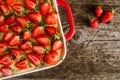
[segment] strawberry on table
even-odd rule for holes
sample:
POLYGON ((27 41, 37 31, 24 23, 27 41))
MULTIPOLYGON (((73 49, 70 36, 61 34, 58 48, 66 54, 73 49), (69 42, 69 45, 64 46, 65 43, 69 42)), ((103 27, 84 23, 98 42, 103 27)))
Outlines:
POLYGON ((7 27, 10 27, 6 24, 2 24, 1 26, 0 24, 0 32, 8 33, 9 32, 9 28, 7 27))
POLYGON ((28 18, 26 17, 21 16, 17 16, 16 19, 17 23, 23 28, 27 27, 30 22, 28 18))
POLYGON ((47 26, 46 29, 47 33, 51 36, 55 35, 57 31, 58 30, 54 27, 51 27, 47 26))
POLYGON ((0 9, 4 15, 8 15, 10 12, 9 7, 8 6, 4 4, 0 4, 0 9))
POLYGON ((50 4, 48 2, 44 2, 40 4, 40 11, 41 15, 45 16, 50 10, 50 4))
POLYGON ((7 55, 0 56, 0 64, 4 65, 5 66, 10 66, 12 64, 12 60, 10 59, 10 55, 9 54, 5 54, 7 55))
POLYGON ((41 63, 42 59, 42 56, 38 54, 33 53, 29 53, 28 52, 27 57, 33 65, 37 66, 41 63))
POLYGON ((15 59, 17 59, 21 56, 22 52, 20 49, 15 48, 11 48, 11 54, 14 58, 15 56, 15 59))
POLYGON ((49 46, 50 44, 50 36, 46 35, 42 35, 38 37, 37 40, 38 42, 44 46, 49 46))
POLYGON ((52 45, 52 50, 55 51, 60 49, 63 48, 63 44, 61 40, 55 40, 52 45))
POLYGON ((102 7, 98 6, 95 10, 95 14, 97 18, 98 16, 98 18, 102 16, 103 11, 102 7))
POLYGON ((31 34, 30 31, 24 31, 23 34, 23 40, 27 41, 31 38, 31 34))
POLYGON ((7 24, 13 24, 15 21, 15 17, 16 16, 12 15, 4 22, 7 24))
POLYGON ((56 51, 52 51, 52 52, 45 54, 43 58, 47 64, 52 65, 56 65, 59 61, 59 55, 56 51))
POLYGON ((10 46, 17 46, 21 44, 20 36, 18 35, 14 35, 11 39, 9 43, 10 46))
POLYGON ((98 20, 96 19, 92 19, 90 22, 90 27, 94 29, 98 28, 98 20))
POLYGON ((35 26, 33 29, 32 34, 33 37, 36 38, 45 33, 44 28, 39 26, 35 26))
POLYGON ((38 12, 30 12, 32 13, 28 13, 27 15, 31 21, 32 21, 37 24, 38 22, 39 24, 42 20, 42 15, 38 12))
POLYGON ((38 54, 43 54, 45 52, 45 48, 43 46, 37 45, 32 47, 33 51, 34 51, 38 54))
POLYGON ((4 76, 11 76, 12 74, 12 68, 7 66, 3 66, 3 68, 2 66, 0 70, 1 72, 4 76))
POLYGON ((11 28, 13 32, 18 32, 16 33, 21 32, 22 28, 18 25, 13 25, 11 28))
POLYGON ((28 41, 20 45, 20 48, 25 51, 30 50, 31 50, 32 44, 31 46, 31 42, 28 41))
POLYGON ((5 33, 4 37, 3 38, 4 41, 9 42, 11 39, 13 35, 12 33, 5 33))
POLYGON ((0 55, 4 54, 4 52, 7 47, 7 43, 5 42, 0 42, 0 55))
POLYGON ((57 24, 58 22, 58 17, 56 12, 51 12, 49 13, 48 14, 46 18, 45 17, 45 22, 44 23, 48 25, 57 24))
POLYGON ((24 3, 26 7, 30 10, 34 10, 35 9, 37 4, 36 1, 37 0, 24 0, 24 3))
POLYGON ((19 61, 14 65, 18 68, 21 69, 25 69, 29 68, 29 67, 28 63, 26 59, 24 59, 19 61))
POLYGON ((12 6, 17 3, 18 0, 5 0, 5 2, 8 6, 12 6))
POLYGON ((22 4, 16 4, 12 6, 13 10, 14 10, 18 13, 22 13, 21 14, 25 13, 25 9, 22 4))
POLYGON ((105 12, 102 17, 101 20, 102 23, 106 23, 111 21, 112 20, 114 16, 114 12, 112 11, 107 11, 109 12, 105 12))

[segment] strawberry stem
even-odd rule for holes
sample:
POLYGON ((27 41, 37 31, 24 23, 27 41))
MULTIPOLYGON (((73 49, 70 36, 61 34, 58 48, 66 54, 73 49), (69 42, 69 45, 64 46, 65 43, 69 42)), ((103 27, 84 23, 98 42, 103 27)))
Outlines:
POLYGON ((44 0, 44 2, 48 2, 48 0, 44 0))

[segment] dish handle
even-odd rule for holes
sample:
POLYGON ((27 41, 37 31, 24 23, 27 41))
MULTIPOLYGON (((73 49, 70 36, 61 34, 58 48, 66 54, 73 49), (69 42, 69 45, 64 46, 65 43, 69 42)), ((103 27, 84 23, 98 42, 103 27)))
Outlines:
POLYGON ((70 31, 66 34, 65 35, 66 41, 68 41, 73 37, 75 32, 74 21, 73 17, 70 6, 69 5, 65 0, 57 0, 57 2, 58 6, 63 7, 65 8, 67 15, 68 22, 70 27, 70 31))

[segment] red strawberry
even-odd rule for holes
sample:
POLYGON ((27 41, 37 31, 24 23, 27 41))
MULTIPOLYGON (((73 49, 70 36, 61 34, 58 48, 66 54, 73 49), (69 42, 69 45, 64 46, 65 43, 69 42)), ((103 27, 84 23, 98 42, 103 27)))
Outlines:
POLYGON ((13 24, 15 21, 15 16, 14 15, 10 16, 6 21, 6 24, 13 24))
POLYGON ((37 12, 33 12, 28 14, 29 19, 33 21, 33 22, 37 24, 37 23, 41 22, 42 18, 41 14, 37 12))
POLYGON ((39 37, 41 35, 45 33, 43 32, 45 32, 43 27, 37 26, 35 26, 32 32, 32 36, 35 38, 39 37))
POLYGON ((11 49, 11 53, 13 57, 14 55, 15 59, 17 59, 21 56, 22 52, 20 49, 12 48, 11 49))
POLYGON ((0 14, 0 25, 4 23, 5 21, 5 17, 4 16, 0 14))
POLYGON ((24 13, 25 11, 25 9, 22 4, 16 4, 12 6, 13 10, 14 10, 19 13, 24 13))
POLYGON ((16 20, 21 27, 23 28, 27 27, 27 26, 30 22, 28 18, 26 17, 21 16, 17 16, 16 19, 16 20))
POLYGON ((50 10, 50 4, 46 2, 44 2, 40 4, 40 12, 44 17, 50 10))
POLYGON ((38 36, 37 40, 39 43, 45 46, 49 46, 50 44, 50 37, 47 35, 43 35, 39 37, 38 36))
POLYGON ((21 44, 20 37, 18 35, 14 35, 11 39, 9 43, 10 46, 17 46, 21 44))
POLYGON ((26 59, 24 59, 19 61, 14 65, 18 68, 21 69, 25 69, 29 68, 29 67, 28 63, 26 59))
POLYGON ((36 66, 37 66, 41 63, 42 59, 42 56, 38 54, 33 53, 29 53, 28 52, 27 57, 30 61, 30 62, 36 66))
POLYGON ((0 4, 0 8, 2 12, 4 15, 8 15, 10 12, 9 7, 3 4, 0 4))
POLYGON ((101 17, 101 16, 103 12, 103 11, 102 7, 98 6, 95 10, 95 13, 96 17, 99 17, 97 18, 101 17))
POLYGON ((45 24, 52 25, 53 24, 57 24, 58 22, 58 17, 56 12, 50 12, 45 19, 45 24))
POLYGON ((18 0, 5 0, 5 2, 8 6, 12 6, 17 3, 18 0))
POLYGON ((0 42, 0 55, 2 55, 7 47, 7 43, 5 42, 0 42))
POLYGON ((11 27, 12 31, 19 33, 17 32, 21 32, 22 29, 21 28, 19 25, 14 25, 11 27))
POLYGON ((11 76, 12 75, 12 71, 11 67, 5 66, 3 66, 0 70, 3 75, 6 76, 11 76))
POLYGON ((20 48, 25 51, 27 50, 31 50, 31 42, 28 41, 20 45, 20 48))
POLYGON ((13 35, 14 34, 9 33, 6 33, 3 38, 4 41, 9 42, 11 39, 13 35))
POLYGON ((2 24, 4 25, 0 25, 0 32, 8 33, 9 31, 8 27, 10 27, 6 24, 2 24))
POLYGON ((23 31, 23 39, 26 41, 30 39, 31 37, 31 33, 29 31, 25 31, 24 33, 23 31))
POLYGON ((61 40, 55 40, 52 45, 52 50, 55 51, 60 49, 63 48, 63 44, 61 40))
POLYGON ((46 27, 46 30, 48 34, 52 36, 56 34, 57 31, 55 27, 48 27, 50 26, 46 27))
POLYGON ((93 18, 90 22, 90 27, 95 29, 98 28, 98 20, 94 19, 93 18))
POLYGON ((52 65, 56 65, 59 61, 58 57, 59 59, 59 54, 55 51, 53 51, 49 53, 44 55, 44 57, 43 57, 46 63, 52 65))
POLYGON ((34 10, 36 6, 37 5, 36 0, 24 0, 25 6, 30 10, 34 10))
POLYGON ((112 11, 108 11, 107 13, 106 11, 101 19, 101 22, 104 23, 105 23, 109 22, 113 19, 114 15, 112 11))
POLYGON ((4 65, 5 66, 10 66, 12 64, 12 60, 10 59, 10 55, 9 54, 5 54, 7 55, 0 56, 0 64, 4 65))
POLYGON ((43 54, 45 52, 45 48, 42 46, 34 46, 32 47, 33 51, 34 51, 38 54, 43 54))

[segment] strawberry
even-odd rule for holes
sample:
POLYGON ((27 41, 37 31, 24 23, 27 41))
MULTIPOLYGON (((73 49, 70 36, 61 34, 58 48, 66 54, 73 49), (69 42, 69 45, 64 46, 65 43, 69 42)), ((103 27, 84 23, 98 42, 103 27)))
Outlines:
POLYGON ((12 60, 10 59, 10 55, 9 54, 5 54, 7 55, 0 56, 0 64, 4 65, 5 66, 10 66, 12 64, 12 60))
POLYGON ((45 52, 45 48, 42 46, 36 46, 38 45, 32 47, 33 51, 34 51, 38 54, 43 54, 45 52))
POLYGON ((34 10, 36 6, 37 5, 36 0, 24 0, 25 6, 30 10, 34 10))
POLYGON ((90 22, 90 27, 95 29, 98 28, 98 20, 96 19, 92 19, 90 22))
POLYGON ((37 40, 39 43, 45 46, 49 46, 50 44, 50 37, 47 35, 42 35, 38 37, 37 40))
POLYGON ((54 27, 51 27, 47 26, 46 29, 47 33, 51 36, 55 35, 57 31, 58 30, 54 27))
POLYGON ((14 10, 18 13, 22 13, 20 14, 25 13, 25 9, 22 4, 16 4, 12 6, 13 10, 14 10))
POLYGON ((101 17, 101 16, 103 12, 103 11, 102 7, 98 6, 95 10, 95 13, 96 17, 99 17, 97 18, 101 17))
POLYGON ((20 48, 25 51, 27 50, 31 50, 31 42, 28 41, 20 45, 20 48))
POLYGON ((18 68, 21 69, 25 69, 29 68, 29 67, 28 63, 26 59, 24 59, 19 61, 14 65, 18 68))
POLYGON ((16 33, 21 32, 22 29, 21 28, 19 25, 13 25, 11 28, 13 32, 18 32, 16 33))
POLYGON ((2 55, 7 47, 7 43, 5 42, 0 42, 0 55, 2 55))
POLYGON ((1 72, 4 76, 11 76, 12 74, 12 68, 7 66, 3 66, 3 68, 2 66, 0 70, 1 72))
POLYGON ((30 22, 28 18, 26 17, 21 16, 17 16, 16 19, 17 23, 23 28, 27 27, 30 22))
POLYGON ((18 0, 5 0, 5 2, 8 6, 12 6, 17 3, 18 0))
POLYGON ((34 23, 38 24, 37 23, 41 22, 42 18, 42 15, 40 13, 36 12, 30 12, 32 13, 28 13, 27 15, 31 21, 32 20, 34 23))
POLYGON ((14 58, 15 56, 15 59, 17 59, 21 56, 22 52, 20 49, 15 48, 11 48, 11 54, 14 58))
POLYGON ((52 65, 56 65, 59 61, 58 57, 59 59, 59 54, 55 51, 53 51, 49 53, 44 55, 43 59, 44 59, 47 64, 52 65))
POLYGON ((2 12, 4 15, 8 15, 10 12, 9 7, 3 4, 0 4, 0 8, 2 12))
POLYGON ((40 4, 40 11, 41 15, 45 16, 50 10, 50 4, 46 2, 44 2, 40 4))
POLYGON ((3 38, 4 41, 9 42, 11 39, 13 35, 14 34, 9 33, 6 33, 3 38))
POLYGON ((31 37, 31 33, 29 31, 25 31, 24 33, 23 31, 23 40, 28 41, 31 37))
POLYGON ((36 38, 45 33, 44 28, 39 26, 35 26, 32 32, 32 36, 35 38, 36 38))
POLYGON ((6 24, 13 24, 15 21, 15 16, 14 15, 10 16, 6 21, 6 24))
POLYGON ((10 27, 6 24, 2 24, 4 25, 0 25, 0 32, 8 33, 9 31, 8 27, 10 27))
POLYGON ((52 45, 52 50, 55 51, 60 49, 63 48, 63 44, 61 40, 55 40, 52 45))
POLYGON ((114 17, 114 13, 111 11, 107 11, 109 12, 105 12, 101 19, 101 22, 104 23, 110 22, 113 18, 114 17))
POLYGON ((10 46, 17 46, 21 44, 20 38, 19 35, 14 35, 11 39, 9 43, 10 46))
POLYGON ((58 22, 58 17, 56 12, 51 12, 49 13, 48 14, 46 18, 45 17, 45 22, 43 23, 50 25, 59 23, 58 22))
POLYGON ((36 66, 37 66, 41 63, 42 59, 42 56, 38 54, 33 53, 29 53, 28 52, 27 57, 30 61, 30 62, 36 66))
POLYGON ((5 17, 4 16, 0 14, 0 25, 4 23, 5 21, 5 17))

